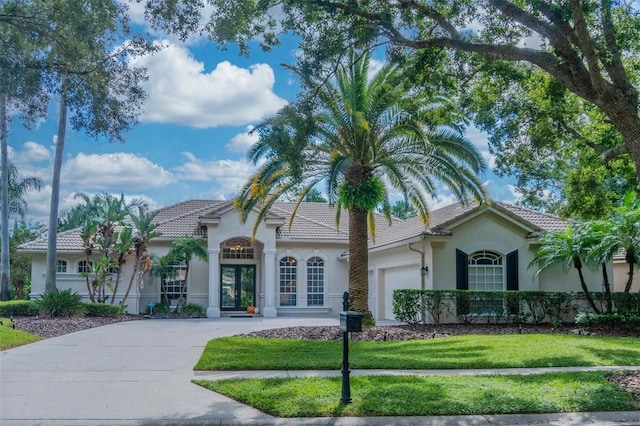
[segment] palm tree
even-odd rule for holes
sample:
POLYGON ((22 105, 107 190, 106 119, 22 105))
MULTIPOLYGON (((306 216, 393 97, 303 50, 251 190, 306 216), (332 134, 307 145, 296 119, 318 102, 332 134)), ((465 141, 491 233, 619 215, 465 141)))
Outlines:
POLYGON ((613 209, 612 215, 608 218, 600 221, 596 221, 598 228, 602 230, 599 234, 598 243, 595 244, 590 254, 593 258, 598 260, 603 263, 613 258, 616 253, 620 251, 624 252, 626 261, 628 265, 628 276, 624 291, 626 294, 630 291, 633 281, 635 265, 640 263, 640 201, 635 192, 629 191, 625 196, 620 205, 613 209))
POLYGON ((151 260, 147 251, 149 243, 152 239, 162 234, 156 230, 159 225, 153 222, 158 212, 147 213, 144 208, 138 206, 138 215, 130 214, 131 221, 135 229, 135 233, 133 243, 135 258, 132 274, 129 281, 127 289, 120 303, 123 307, 133 285, 134 279, 138 278, 138 282, 141 282, 145 274, 149 271, 151 260))
POLYGON ((583 272, 583 261, 586 257, 593 240, 589 224, 576 224, 568 226, 563 232, 548 232, 543 234, 539 240, 541 246, 537 253, 536 258, 532 261, 530 266, 534 264, 538 264, 538 269, 536 272, 536 276, 549 267, 560 263, 565 270, 573 266, 578 272, 581 287, 589 304, 595 313, 601 312, 592 297, 585 280, 583 272))
POLYGON ((190 264, 191 260, 195 257, 204 261, 208 260, 208 254, 202 245, 202 239, 185 235, 178 239, 171 242, 169 255, 177 261, 185 263, 185 269, 184 282, 181 286, 178 301, 178 305, 182 302, 186 288, 190 264))
POLYGON ((318 103, 315 108, 302 104, 286 106, 276 116, 259 126, 260 140, 249 152, 249 158, 256 164, 267 160, 247 182, 234 202, 242 220, 246 220, 255 207, 258 213, 253 233, 279 196, 302 184, 297 203, 301 202, 316 184, 326 184, 329 202, 336 205, 336 222, 342 209, 349 210, 349 288, 352 309, 364 313, 364 324, 375 324, 368 306, 368 234, 375 236, 375 208, 381 205, 383 214, 391 220, 388 186, 398 189, 415 208, 423 221, 428 222, 428 199, 436 195, 436 179, 442 181, 463 202, 471 197, 481 201, 486 196, 477 175, 485 166, 476 148, 451 126, 428 126, 430 109, 434 106, 430 99, 419 98, 402 90, 400 70, 387 65, 369 80, 370 53, 350 52, 350 60, 338 69, 335 83, 326 81, 311 93, 318 103))
POLYGON ((2 183, 6 177, 8 183, 6 191, 2 190, 2 207, 0 210, 2 213, 2 219, 0 225, 1 230, 0 265, 1 274, 0 281, 0 300, 8 300, 11 298, 10 289, 10 265, 9 230, 8 223, 10 214, 16 214, 23 218, 26 212, 27 206, 24 196, 29 190, 40 190, 42 181, 36 177, 29 177, 18 180, 18 172, 16 167, 6 161, 2 161, 2 171, 3 179, 0 185, 4 187, 2 183))

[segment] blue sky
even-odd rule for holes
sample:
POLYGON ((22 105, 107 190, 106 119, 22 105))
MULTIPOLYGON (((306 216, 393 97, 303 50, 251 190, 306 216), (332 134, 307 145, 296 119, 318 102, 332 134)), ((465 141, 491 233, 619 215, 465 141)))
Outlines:
MULTIPOLYGON (((247 149, 257 138, 247 134, 252 125, 273 114, 285 104, 294 100, 299 88, 295 75, 279 64, 295 62, 296 45, 292 39, 267 54, 253 48, 249 58, 239 56, 236 50, 220 51, 204 39, 194 39, 181 43, 162 34, 155 35, 167 47, 154 55, 136 59, 136 64, 148 68, 149 80, 145 87, 148 97, 139 126, 125 135, 126 143, 111 144, 105 141, 96 141, 68 127, 62 173, 60 209, 66 209, 78 203, 73 194, 79 192, 90 194, 103 191, 115 194, 124 193, 127 198, 143 198, 153 209, 189 199, 231 199, 254 169, 245 159, 247 149)), ((31 130, 24 129, 19 122, 12 123, 9 135, 10 161, 17 166, 21 176, 38 176, 44 181, 43 190, 27 194, 28 219, 46 224, 50 201, 52 167, 57 129, 58 112, 52 106, 48 119, 31 130)), ((513 202, 517 197, 509 180, 499 179, 489 171, 482 177, 489 194, 493 199, 513 202)), ((493 160, 488 151, 486 135, 471 127, 466 135, 481 151, 491 167, 493 160)), ((432 201, 432 209, 452 203, 456 200, 443 188, 438 199, 432 201)), ((142 11, 136 6, 131 10, 133 21, 142 22, 142 11)))

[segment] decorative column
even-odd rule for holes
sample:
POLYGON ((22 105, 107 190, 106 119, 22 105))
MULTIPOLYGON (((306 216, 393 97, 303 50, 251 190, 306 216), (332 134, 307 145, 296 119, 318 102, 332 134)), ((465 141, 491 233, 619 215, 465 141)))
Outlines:
POLYGON ((207 250, 208 254, 209 278, 209 306, 206 313, 208 318, 215 317, 220 317, 221 313, 220 306, 220 293, 219 270, 219 259, 220 247, 215 248, 210 248, 207 250))
POLYGON ((264 273, 265 305, 263 309, 263 317, 277 317, 277 310, 275 306, 275 288, 276 284, 275 275, 275 257, 276 249, 264 249, 264 273))

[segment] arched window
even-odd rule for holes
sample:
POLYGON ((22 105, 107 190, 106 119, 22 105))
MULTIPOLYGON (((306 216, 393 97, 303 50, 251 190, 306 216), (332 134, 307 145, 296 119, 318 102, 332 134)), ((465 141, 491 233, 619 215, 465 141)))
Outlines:
POLYGON ((94 262, 90 261, 83 260, 78 263, 78 267, 77 272, 81 274, 84 273, 90 273, 93 267, 93 263, 94 262))
POLYGON ((310 258, 307 262, 307 306, 324 306, 324 292, 325 270, 325 263, 323 259, 317 256, 310 258))
POLYGON ((470 254, 468 262, 469 290, 490 291, 500 291, 505 290, 505 285, 503 261, 503 256, 495 252, 483 250, 470 254))
POLYGON ((294 258, 289 256, 281 259, 279 263, 279 282, 280 306, 297 306, 297 260, 294 258))
POLYGON ((222 255, 223 259, 254 259, 254 249, 251 245, 250 241, 242 238, 236 238, 234 239, 230 239, 223 243, 222 251, 222 255))
POLYGON ((59 273, 66 273, 67 271, 67 261, 65 260, 57 260, 56 265, 56 272, 59 273))

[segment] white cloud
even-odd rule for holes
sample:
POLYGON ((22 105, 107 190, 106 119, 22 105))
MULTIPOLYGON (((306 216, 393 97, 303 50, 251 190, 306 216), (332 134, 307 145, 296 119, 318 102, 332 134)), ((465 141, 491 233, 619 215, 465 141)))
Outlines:
POLYGON ((162 167, 145 158, 128 153, 94 154, 88 155, 81 153, 65 163, 62 169, 62 182, 66 185, 72 185, 80 190, 91 191, 108 191, 121 192, 135 191, 164 186, 175 181, 173 175, 162 167))
POLYGON ((239 134, 235 135, 225 147, 229 152, 238 153, 246 153, 249 149, 253 145, 259 140, 259 136, 257 132, 251 133, 254 128, 253 126, 247 126, 247 131, 239 134))
POLYGON ((376 60, 376 59, 371 58, 369 65, 368 75, 367 78, 369 81, 372 80, 375 75, 385 66, 385 62, 376 60))
MULTIPOLYGON (((30 191, 25 194, 24 198, 27 203, 27 212, 28 218, 34 222, 38 222, 42 224, 48 224, 48 220, 51 198, 51 185, 44 185, 40 191, 30 191)), ((68 209, 79 203, 79 200, 74 198, 74 192, 61 190, 59 198, 59 211, 68 209)))
POLYGON ((238 67, 227 61, 220 62, 212 72, 205 72, 204 64, 196 60, 186 48, 165 42, 166 48, 154 54, 135 59, 133 64, 148 68, 149 81, 145 84, 148 96, 142 121, 149 122, 171 123, 198 128, 207 128, 225 125, 242 125, 259 120, 278 111, 287 102, 273 92, 275 77, 272 68, 267 64, 256 64, 247 69, 238 67))
POLYGON ((210 181, 216 186, 220 187, 221 192, 225 194, 235 194, 255 171, 255 167, 243 161, 227 160, 229 159, 205 161, 197 159, 192 153, 186 152, 182 152, 188 161, 181 166, 175 169, 176 176, 181 180, 190 181, 210 181))

